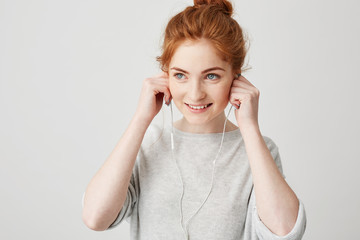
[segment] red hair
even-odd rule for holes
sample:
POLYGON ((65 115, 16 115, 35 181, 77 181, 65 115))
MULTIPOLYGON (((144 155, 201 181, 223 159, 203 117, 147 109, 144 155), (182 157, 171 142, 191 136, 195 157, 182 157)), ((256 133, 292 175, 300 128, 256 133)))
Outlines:
POLYGON ((242 29, 235 19, 232 18, 233 10, 232 4, 226 0, 194 0, 194 6, 188 6, 181 12, 172 17, 166 26, 164 39, 162 47, 162 55, 155 58, 160 64, 161 71, 168 72, 170 61, 178 46, 186 40, 197 40, 203 38, 210 40, 218 52, 222 59, 232 65, 232 69, 235 74, 241 73, 247 51, 242 29))

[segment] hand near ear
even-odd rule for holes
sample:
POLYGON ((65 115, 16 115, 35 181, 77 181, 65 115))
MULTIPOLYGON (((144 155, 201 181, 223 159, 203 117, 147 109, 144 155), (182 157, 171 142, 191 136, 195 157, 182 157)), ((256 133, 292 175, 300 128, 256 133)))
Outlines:
POLYGON ((235 111, 235 116, 239 127, 241 131, 249 127, 259 127, 258 122, 258 106, 260 93, 258 89, 252 84, 243 76, 237 76, 233 81, 230 92, 229 100, 232 105, 239 106, 235 111))
POLYGON ((163 105, 163 101, 170 102, 171 98, 171 94, 169 88, 169 76, 165 71, 159 74, 150 78, 146 78, 143 82, 142 88, 138 105, 137 109, 135 114, 141 119, 144 124, 150 124, 153 119, 158 113, 163 105))

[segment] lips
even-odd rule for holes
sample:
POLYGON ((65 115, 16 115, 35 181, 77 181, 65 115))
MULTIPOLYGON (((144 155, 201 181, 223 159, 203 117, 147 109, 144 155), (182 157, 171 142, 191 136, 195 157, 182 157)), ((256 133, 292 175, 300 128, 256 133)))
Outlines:
POLYGON ((206 105, 197 105, 200 106, 207 106, 202 108, 200 107, 190 107, 190 105, 186 103, 185 104, 190 111, 190 112, 195 113, 203 113, 208 111, 208 110, 212 105, 212 103, 210 103, 206 105))
POLYGON ((211 104, 213 103, 207 103, 199 104, 195 104, 185 103, 186 105, 190 105, 195 107, 206 106, 211 104))
POLYGON ((202 104, 193 104, 185 103, 185 104, 193 106, 202 106, 211 104, 212 103, 204 104, 206 103, 202 104))
POLYGON ((212 103, 206 104, 192 104, 184 103, 192 109, 198 110, 201 109, 205 109, 212 105, 212 103))

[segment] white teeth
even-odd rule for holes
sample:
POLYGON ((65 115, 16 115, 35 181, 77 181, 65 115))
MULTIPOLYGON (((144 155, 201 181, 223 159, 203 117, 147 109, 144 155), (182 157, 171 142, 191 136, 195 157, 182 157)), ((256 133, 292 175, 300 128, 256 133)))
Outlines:
POLYGON ((208 107, 208 105, 200 106, 193 106, 189 104, 187 105, 193 109, 203 109, 207 107, 208 107))

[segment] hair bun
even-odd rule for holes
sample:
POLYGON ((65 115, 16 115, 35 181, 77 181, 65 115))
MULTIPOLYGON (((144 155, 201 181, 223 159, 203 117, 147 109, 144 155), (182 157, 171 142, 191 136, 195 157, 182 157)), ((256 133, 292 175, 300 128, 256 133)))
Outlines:
POLYGON ((232 16, 233 12, 233 8, 231 2, 230 2, 226 0, 194 0, 194 7, 200 7, 203 5, 216 5, 220 7, 222 12, 227 15, 232 16))

